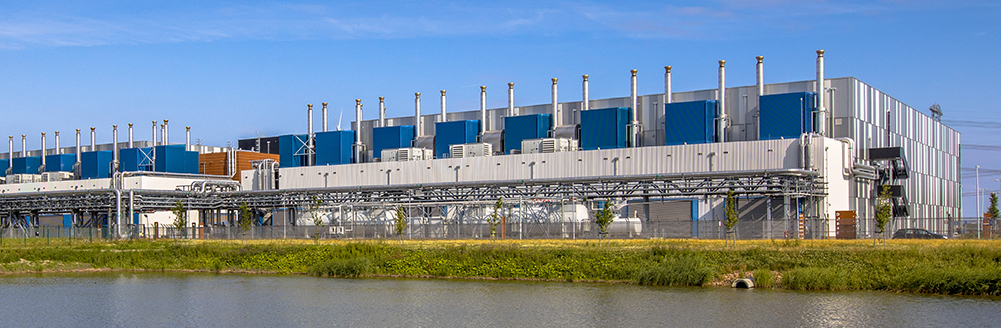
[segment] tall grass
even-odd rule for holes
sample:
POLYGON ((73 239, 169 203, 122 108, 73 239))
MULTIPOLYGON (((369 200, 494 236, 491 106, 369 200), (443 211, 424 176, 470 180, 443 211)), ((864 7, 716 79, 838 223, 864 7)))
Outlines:
POLYGON ((701 286, 711 281, 713 277, 713 270, 706 265, 705 261, 700 258, 693 256, 686 256, 681 258, 670 260, 658 265, 650 267, 640 272, 637 277, 637 282, 642 285, 683 286, 701 286))

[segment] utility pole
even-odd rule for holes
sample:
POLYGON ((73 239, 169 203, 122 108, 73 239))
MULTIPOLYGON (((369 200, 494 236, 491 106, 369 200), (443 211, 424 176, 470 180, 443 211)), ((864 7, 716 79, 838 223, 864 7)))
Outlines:
POLYGON ((979 240, 981 238, 982 226, 981 198, 980 195, 981 190, 979 183, 979 170, 980 166, 978 164, 976 167, 976 183, 977 211, 976 209, 977 225, 978 229, 977 230, 978 234, 977 236, 979 240))

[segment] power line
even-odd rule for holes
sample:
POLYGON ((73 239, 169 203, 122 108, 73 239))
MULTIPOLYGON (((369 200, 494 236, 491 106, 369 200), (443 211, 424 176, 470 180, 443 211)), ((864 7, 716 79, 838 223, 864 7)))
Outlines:
POLYGON ((992 128, 1001 128, 1001 122, 994 122, 976 121, 954 120, 942 120, 943 123, 949 126, 954 126, 958 127, 960 126, 964 127, 981 128, 991 129, 992 128))
POLYGON ((1001 146, 993 145, 988 145, 966 144, 960 144, 960 148, 963 150, 973 150, 996 151, 1001 151, 1001 146))

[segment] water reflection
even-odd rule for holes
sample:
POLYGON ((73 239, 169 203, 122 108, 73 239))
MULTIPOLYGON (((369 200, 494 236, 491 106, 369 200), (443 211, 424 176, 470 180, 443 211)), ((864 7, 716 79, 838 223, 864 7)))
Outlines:
POLYGON ((226 275, 167 273, 90 273, 0 277, 0 294, 8 314, 2 321, 2 326, 31 326, 190 327, 331 326, 711 326, 759 327, 846 326, 989 326, 995 323, 989 319, 1001 309, 1001 298, 898 294, 879 292, 801 292, 777 290, 736 290, 725 288, 675 288, 598 284, 492 281, 395 279, 331 279, 296 276, 226 275))

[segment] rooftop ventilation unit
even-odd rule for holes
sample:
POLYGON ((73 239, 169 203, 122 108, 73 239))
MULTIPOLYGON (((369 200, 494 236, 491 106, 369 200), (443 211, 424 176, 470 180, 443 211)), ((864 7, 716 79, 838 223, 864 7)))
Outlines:
POLYGON ((493 152, 492 144, 488 143, 472 143, 470 144, 462 144, 450 146, 450 157, 453 158, 481 157, 486 156, 491 156, 493 152))
POLYGON ((400 161, 409 161, 428 160, 433 159, 434 155, 432 149, 420 148, 400 148, 396 149, 384 149, 381 153, 381 159, 383 162, 400 161))
POLYGON ((576 140, 565 138, 545 138, 541 139, 531 139, 522 141, 522 153, 528 154, 533 153, 549 153, 573 151, 577 151, 578 148, 576 140))

